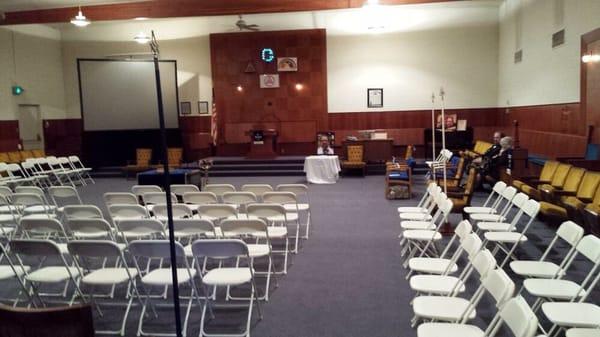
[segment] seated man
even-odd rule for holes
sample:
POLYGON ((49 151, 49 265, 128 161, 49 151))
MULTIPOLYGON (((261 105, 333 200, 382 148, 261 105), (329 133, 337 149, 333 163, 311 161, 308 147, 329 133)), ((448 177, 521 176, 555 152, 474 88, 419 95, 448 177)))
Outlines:
POLYGON ((499 131, 495 131, 493 137, 493 145, 481 156, 474 159, 473 158, 472 164, 476 166, 481 166, 484 161, 488 161, 499 153, 501 149, 500 142, 500 140, 505 136, 499 131))
POLYGON ((498 153, 487 160, 483 161, 483 162, 479 169, 479 175, 478 180, 481 180, 482 177, 489 176, 496 181, 500 179, 499 174, 499 168, 505 168, 510 170, 512 166, 512 153, 513 141, 511 137, 502 137, 499 143, 500 149, 498 153))
POLYGON ((334 153, 333 148, 330 147, 330 143, 328 138, 326 136, 322 136, 320 140, 320 144, 317 150, 317 154, 320 155, 333 155, 334 153))

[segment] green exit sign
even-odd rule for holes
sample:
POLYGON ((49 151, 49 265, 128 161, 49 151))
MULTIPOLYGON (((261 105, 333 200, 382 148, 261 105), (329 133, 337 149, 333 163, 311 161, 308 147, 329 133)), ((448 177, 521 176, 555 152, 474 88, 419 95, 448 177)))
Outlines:
POLYGON ((23 87, 16 85, 12 87, 12 94, 16 96, 21 95, 24 91, 23 87))

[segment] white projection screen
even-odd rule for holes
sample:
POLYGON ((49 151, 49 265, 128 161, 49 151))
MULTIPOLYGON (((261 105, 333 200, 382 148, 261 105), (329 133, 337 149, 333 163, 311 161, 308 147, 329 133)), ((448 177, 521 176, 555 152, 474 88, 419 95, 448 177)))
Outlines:
MULTIPOLYGON (((86 59, 78 59, 81 106, 84 126, 85 131, 158 129, 159 125, 154 65, 153 61, 86 59)), ((160 61, 160 72, 163 103, 166 128, 178 128, 178 115, 177 72, 176 61, 160 61)))

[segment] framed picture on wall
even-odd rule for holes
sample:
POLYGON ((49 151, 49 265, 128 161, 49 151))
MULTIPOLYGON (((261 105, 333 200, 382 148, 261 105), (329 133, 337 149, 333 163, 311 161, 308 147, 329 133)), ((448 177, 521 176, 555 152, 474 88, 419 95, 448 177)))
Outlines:
POLYGON ((381 88, 368 88, 367 91, 367 98, 368 108, 379 108, 383 107, 383 89, 381 88))
POLYGON ((208 114, 209 112, 208 106, 208 102, 206 101, 198 101, 198 110, 199 114, 204 115, 208 114))
POLYGON ((191 115, 191 102, 180 102, 180 114, 183 115, 191 115))

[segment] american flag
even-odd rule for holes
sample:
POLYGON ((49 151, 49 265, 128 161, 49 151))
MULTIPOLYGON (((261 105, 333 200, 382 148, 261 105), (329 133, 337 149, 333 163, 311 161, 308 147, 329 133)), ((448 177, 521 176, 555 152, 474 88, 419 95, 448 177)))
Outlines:
POLYGON ((213 145, 217 145, 218 130, 217 127, 217 113, 216 104, 214 100, 213 101, 212 106, 211 125, 211 134, 213 145))

